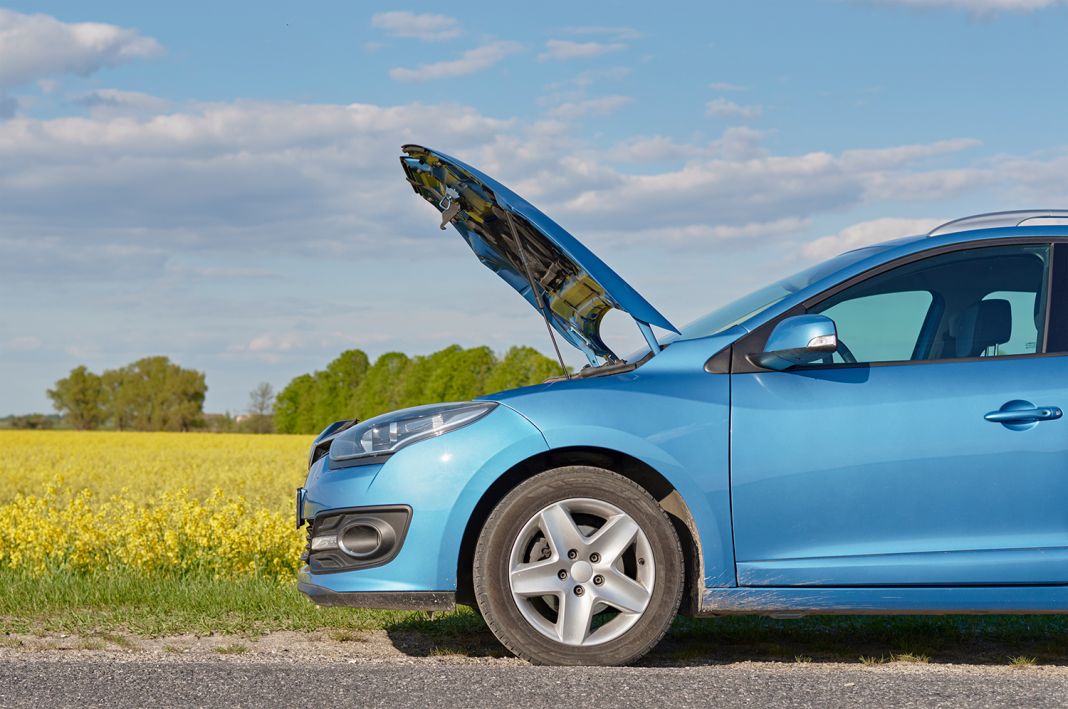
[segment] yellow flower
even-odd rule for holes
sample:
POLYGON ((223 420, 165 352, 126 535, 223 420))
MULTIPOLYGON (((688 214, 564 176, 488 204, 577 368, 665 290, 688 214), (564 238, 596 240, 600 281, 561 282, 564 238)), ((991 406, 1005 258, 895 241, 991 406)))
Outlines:
POLYGON ((220 577, 260 575, 289 579, 298 566, 305 535, 293 527, 292 491, 303 479, 309 438, 302 436, 46 431, 0 431, 0 567, 38 575, 58 570, 85 573, 128 568, 147 575, 205 573, 220 577))

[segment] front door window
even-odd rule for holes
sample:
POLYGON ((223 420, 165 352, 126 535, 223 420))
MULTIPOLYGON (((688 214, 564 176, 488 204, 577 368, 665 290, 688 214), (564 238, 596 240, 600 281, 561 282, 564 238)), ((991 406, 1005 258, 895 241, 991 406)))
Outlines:
MULTIPOLYGON (((978 248, 937 255, 876 275, 835 295, 810 308, 809 312, 824 314, 835 321, 842 346, 860 363, 963 359, 1041 353, 1049 256, 1049 246, 1022 245, 978 248)), ((845 362, 840 351, 823 363, 828 364, 845 362)))

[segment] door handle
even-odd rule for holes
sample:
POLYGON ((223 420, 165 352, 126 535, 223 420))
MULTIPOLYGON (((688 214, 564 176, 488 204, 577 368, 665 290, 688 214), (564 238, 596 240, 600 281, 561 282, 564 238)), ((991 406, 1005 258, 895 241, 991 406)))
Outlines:
POLYGON ((988 422, 999 423, 1015 430, 1024 430, 1031 427, 1041 421, 1047 421, 1059 419, 1064 415, 1060 407, 1050 406, 1036 406, 1030 402, 1021 400, 1014 400, 1006 403, 998 410, 987 413, 984 417, 988 422))

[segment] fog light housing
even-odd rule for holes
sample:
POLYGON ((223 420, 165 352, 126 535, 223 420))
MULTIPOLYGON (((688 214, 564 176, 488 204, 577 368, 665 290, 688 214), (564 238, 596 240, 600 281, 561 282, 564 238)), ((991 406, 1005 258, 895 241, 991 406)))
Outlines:
POLYGON ((394 506, 353 508, 342 510, 330 510, 320 513, 311 523, 306 558, 311 573, 331 573, 380 566, 389 562, 397 555, 403 543, 409 524, 412 512, 409 506, 394 506))
POLYGON ((396 539, 396 533, 392 527, 379 519, 368 517, 362 517, 346 523, 345 528, 338 534, 337 538, 340 549, 350 556, 357 559, 365 559, 389 553, 395 545, 396 539))

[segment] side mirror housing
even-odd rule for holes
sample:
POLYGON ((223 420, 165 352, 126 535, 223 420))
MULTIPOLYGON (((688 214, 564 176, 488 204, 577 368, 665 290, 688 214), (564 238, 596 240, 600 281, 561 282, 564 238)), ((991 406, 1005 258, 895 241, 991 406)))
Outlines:
POLYGON ((770 335, 763 352, 750 354, 749 359, 753 364, 766 369, 781 371, 796 366, 810 363, 836 351, 838 346, 836 326, 833 320, 823 315, 812 314, 789 317, 779 322, 770 335))

